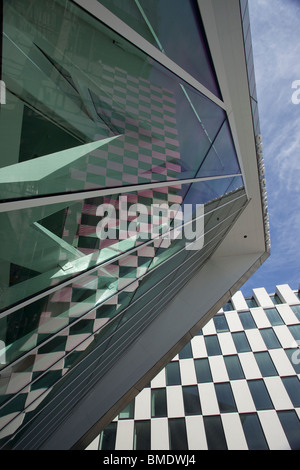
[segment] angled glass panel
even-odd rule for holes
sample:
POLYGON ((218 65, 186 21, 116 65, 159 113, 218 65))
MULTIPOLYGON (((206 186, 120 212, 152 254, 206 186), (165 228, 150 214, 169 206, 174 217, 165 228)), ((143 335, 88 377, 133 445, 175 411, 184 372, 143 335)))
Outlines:
MULTIPOLYGON (((6 380, 1 391, 1 413, 4 423, 10 422, 7 434, 1 434, 9 440, 12 429, 16 429, 34 416, 37 410, 29 405, 34 402, 44 403, 40 406, 47 406, 49 396, 48 392, 50 388, 55 386, 57 391, 63 387, 65 393, 65 379, 72 381, 68 392, 73 393, 73 381, 78 382, 78 373, 80 378, 78 386, 82 394, 81 374, 86 375, 86 381, 83 388, 84 392, 92 386, 91 381, 93 374, 97 372, 97 378, 101 377, 111 366, 111 361, 118 360, 123 350, 133 339, 138 337, 141 330, 145 327, 159 314, 165 303, 169 301, 187 279, 182 274, 184 268, 189 278, 199 267, 209 252, 204 255, 197 252, 189 256, 187 260, 196 259, 196 265, 192 269, 190 264, 180 266, 175 269, 172 263, 168 263, 171 277, 164 277, 165 273, 157 286, 135 299, 135 292, 130 285, 109 300, 109 305, 103 304, 96 311, 91 312, 80 321, 82 329, 79 324, 74 324, 72 328, 74 335, 59 338, 55 336, 46 344, 35 350, 10 367, 5 368, 6 380), (29 408, 20 407, 20 403, 26 401, 29 408), (105 323, 107 317, 109 321, 105 323)), ((149 272, 146 277, 154 273, 149 272)))
POLYGON ((292 309, 296 316, 299 321, 300 321, 300 305, 294 305, 289 307, 292 309))
POLYGON ((295 370, 296 374, 300 374, 300 352, 299 348, 292 348, 290 349, 285 349, 285 352, 295 370))
POLYGON ((273 328, 265 328, 259 330, 262 337, 268 349, 272 349, 281 348, 281 345, 277 337, 275 332, 274 332, 273 328))
POLYGON ((270 295, 270 299, 272 300, 274 304, 281 304, 283 303, 278 295, 279 294, 273 294, 275 295, 270 295))
POLYGON ((135 421, 134 426, 134 440, 133 449, 136 450, 150 450, 151 448, 151 430, 150 428, 151 424, 150 420, 143 420, 139 421, 135 421))
POLYGON ((179 353, 179 359, 181 359, 192 358, 193 356, 191 345, 190 341, 179 353))
POLYGON ((180 372, 179 361, 173 361, 169 363, 168 363, 165 369, 166 373, 166 382, 167 386, 174 385, 181 385, 181 379, 180 372))
POLYGON ((224 311, 233 311, 234 309, 234 308, 231 301, 227 301, 229 302, 225 302, 227 303, 223 305, 225 306, 222 307, 224 311))
POLYGON ((296 325, 288 325, 288 328, 291 333, 296 341, 300 341, 300 324, 296 325))
POLYGON ((220 411, 222 413, 226 413, 233 412, 237 411, 235 401, 231 387, 230 382, 225 382, 227 383, 215 383, 215 389, 220 411))
POLYGON ((251 348, 248 340, 245 333, 243 332, 235 332, 231 334, 236 347, 238 353, 251 351, 251 348))
POLYGON ((182 387, 183 398, 184 404, 185 414, 186 416, 193 415, 200 415, 201 413, 201 408, 199 394, 198 388, 195 384, 190 386, 186 386, 182 387))
POLYGON ((300 423, 299 418, 297 414, 294 410, 290 410, 286 411, 278 411, 277 413, 280 421, 292 450, 300 450, 300 423))
POLYGON ((229 330, 228 324, 226 319, 225 315, 217 315, 213 317, 213 320, 217 333, 228 332, 229 330))
POLYGON ((240 417, 243 429, 249 450, 268 450, 269 448, 258 417, 256 413, 245 413, 241 414, 240 413, 240 417))
POLYGON ((154 0, 150 3, 146 0, 128 0, 125 2, 121 0, 99 0, 100 2, 137 32, 169 57, 216 95, 220 97, 220 94, 215 75, 197 3, 195 0, 187 0, 183 8, 181 0, 154 0), (178 47, 177 37, 179 29, 181 32, 181 37, 180 46, 178 47))
POLYGON ((213 142, 210 149, 205 158, 202 162, 199 170, 197 174, 198 177, 210 175, 231 174, 240 173, 240 168, 236 157, 236 153, 228 121, 225 121, 219 132, 213 142))
POLYGON ((188 450, 187 434, 186 429, 185 418, 172 418, 168 420, 169 432, 169 436, 170 450, 188 450))
MULTIPOLYGON (((139 286, 135 283, 138 276, 146 273, 151 260, 146 261, 147 253, 143 250, 139 252, 141 264, 131 256, 127 258, 123 258, 120 262, 112 263, 89 274, 83 278, 52 294, 15 311, 7 316, 0 316, 1 337, 6 349, 6 365, 45 341, 52 335, 70 326, 69 335, 78 335, 78 327, 82 333, 93 333, 93 325, 99 318, 103 326, 113 316, 117 313, 117 308, 113 309, 113 304, 105 308, 105 315, 98 309, 94 315, 94 319, 83 320, 79 323, 74 322, 96 307, 111 301, 116 294, 120 299, 119 307, 130 298, 129 294, 122 300, 122 290, 132 291, 139 286), (85 332, 83 326, 85 320, 87 324, 85 332)), ((67 331, 63 334, 68 335, 67 331)), ((150 250, 148 254, 152 255, 150 250)))
POLYGON ((99 446, 99 450, 114 450, 115 448, 116 435, 117 427, 117 422, 112 422, 101 432, 100 437, 99 446))
POLYGON ((167 402, 166 389, 164 388, 160 388, 156 389, 152 389, 151 392, 151 414, 152 418, 165 417, 167 416, 167 402))
POLYGON ((195 359, 194 363, 196 372, 197 380, 198 383, 212 382, 212 377, 209 362, 207 358, 202 358, 204 359, 195 359))
POLYGON ((266 315, 270 322, 272 326, 276 326, 284 324, 284 323, 281 317, 276 308, 269 308, 264 310, 266 315))
POLYGON ((13 342, 6 345, 6 357, 2 367, 5 372, 7 379, 1 390, 1 399, 3 403, 10 399, 9 394, 19 392, 32 381, 32 371, 34 370, 35 390, 40 382, 44 394, 45 382, 38 378, 48 369, 60 363, 63 369, 47 373, 48 386, 59 380, 61 371, 69 370, 88 354, 92 354, 93 348, 98 342, 97 358, 105 353, 109 355, 117 342, 131 341, 131 334, 138 335, 139 330, 136 326, 136 316, 144 315, 142 326, 151 321, 151 315, 147 315, 147 303, 153 303, 153 315, 158 314, 157 306, 159 302, 173 296, 174 292, 168 293, 173 282, 176 292, 185 278, 181 282, 181 272, 183 268, 186 272, 185 276, 190 276, 213 251, 214 244, 211 251, 190 252, 188 256, 185 250, 183 259, 187 258, 183 265, 178 267, 178 259, 174 256, 171 261, 162 265, 159 270, 150 273, 140 282, 136 277, 139 273, 139 262, 141 269, 140 274, 148 274, 142 267, 152 259, 154 251, 148 247, 146 251, 138 251, 141 256, 139 261, 131 256, 126 260, 122 259, 119 264, 113 264, 112 268, 123 275, 116 281, 106 273, 94 272, 68 286, 41 300, 41 305, 34 303, 29 306, 37 317, 31 315, 32 320, 29 324, 27 315, 23 316, 27 328, 15 328, 14 317, 17 322, 22 316, 22 312, 15 312, 15 318, 12 313, 7 317, 3 316, 4 334, 14 332, 9 340, 4 336, 4 343, 13 342), (138 295, 140 285, 148 286, 142 295, 138 295), (194 258, 195 267, 191 269, 190 261, 194 258), (11 329, 7 328, 6 319, 10 321, 11 329), (165 288, 167 295, 160 295, 165 288), (149 276, 151 280, 150 285, 146 282, 149 276))
POLYGON ((238 355, 234 355, 230 356, 224 356, 224 359, 230 380, 236 380, 245 378, 244 374, 238 355))
POLYGON ((282 377, 282 381, 292 402, 294 407, 300 407, 300 382, 298 376, 291 376, 287 377, 282 377))
POLYGON ((257 379, 259 380, 250 380, 248 381, 248 385, 254 401, 256 409, 259 410, 269 409, 273 409, 274 407, 272 402, 265 384, 263 380, 261 379, 257 379))
POLYGON ((217 335, 211 335, 207 336, 204 336, 205 343, 208 355, 209 356, 222 355, 222 354, 219 342, 218 337, 217 335))
POLYGON ((135 400, 132 400, 119 414, 119 419, 133 419, 134 417, 134 410, 135 400))
MULTIPOLYGON (((212 175, 240 173, 230 134, 227 132, 226 115, 221 108, 128 42, 71 2, 45 0, 42 4, 35 0, 29 10, 18 0, 4 1, 4 30, 2 71, 7 90, 7 104, 1 113, 1 145, 0 192, 0 199, 11 199, 136 184, 212 175), (44 16, 51 22, 51 28, 44 28, 44 16), (61 44, 61 31, 69 29, 61 44), (205 165, 199 174, 198 170, 202 161, 205 165)), ((201 70, 203 64, 197 61, 201 70)))
POLYGON ((222 185, 212 193, 207 190, 209 181, 197 183, 163 187, 134 192, 99 197, 70 202, 0 213, 0 223, 7 228, 3 233, 0 250, 2 291, 0 302, 0 310, 23 300, 97 266, 124 255, 127 251, 136 249, 152 239, 156 240, 152 256, 151 269, 188 245, 197 242, 196 246, 188 249, 201 249, 218 235, 224 235, 247 200, 243 187, 231 192, 225 193, 222 185))
POLYGON ((258 364, 258 365, 263 377, 273 376, 278 375, 278 373, 276 369, 268 351, 264 351, 262 352, 258 352, 254 353, 255 358, 258 364))
POLYGON ((204 416, 203 418, 206 436, 208 448, 208 450, 227 450, 227 445, 224 431, 222 423, 220 416, 204 416))
POLYGON ((245 330, 248 329, 253 329, 257 328, 257 327, 253 318, 250 312, 241 312, 240 314, 239 312, 239 317, 245 330))
MULTIPOLYGON (((197 270, 209 252, 204 255, 197 252, 189 255, 187 266, 183 265, 174 270, 173 263, 168 263, 171 276, 165 278, 165 272, 158 284, 141 296, 135 297, 136 285, 133 290, 131 285, 112 297, 109 302, 90 312, 82 318, 80 322, 72 325, 72 335, 65 331, 66 335, 59 333, 59 337, 55 336, 38 348, 33 350, 11 366, 6 365, 5 371, 6 381, 1 384, 1 409, 2 423, 9 423, 7 434, 0 434, 10 441, 10 434, 29 420, 39 411, 29 404, 38 401, 43 406, 47 406, 49 399, 49 388, 54 387, 59 390, 63 387, 65 393, 65 381, 71 380, 69 393, 74 389, 73 381, 78 382, 78 373, 80 378, 78 385, 80 393, 85 392, 92 386, 91 380, 95 372, 99 379, 111 366, 111 362, 117 360, 122 353, 123 349, 139 336, 141 330, 145 327, 159 314, 165 303, 169 301, 187 279, 181 275, 186 273, 189 278, 197 270), (194 258, 197 264, 192 268, 189 262, 194 258), (86 381, 82 385, 82 375, 86 375, 86 381), (24 402, 29 406, 24 409, 24 402)), ((154 274, 150 272, 146 277, 154 274)))
POLYGON ((249 308, 253 308, 258 307, 256 300, 252 297, 244 300, 246 301, 246 302, 249 308))

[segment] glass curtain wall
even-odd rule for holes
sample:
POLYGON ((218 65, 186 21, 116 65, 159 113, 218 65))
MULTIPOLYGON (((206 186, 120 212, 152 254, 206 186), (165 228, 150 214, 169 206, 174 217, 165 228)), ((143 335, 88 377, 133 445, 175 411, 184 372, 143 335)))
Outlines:
MULTIPOLYGON (((114 363, 122 352, 160 312, 172 297, 202 265, 214 251, 247 203, 243 181, 226 113, 223 109, 144 52, 69 0, 36 1, 4 0, 1 68, 6 90, 6 104, 0 107, 0 219, 1 225, 0 264, 0 351, 1 355, 0 424, 0 442, 2 447, 10 446, 50 400, 82 368, 86 370, 86 379, 76 399, 93 384, 93 375, 88 366, 97 356, 97 379, 114 363), (164 291, 165 298, 155 302, 164 291), (159 214, 152 212, 159 205, 159 214)), ((104 5, 196 79, 219 98, 220 94, 196 2, 188 1, 182 28, 192 31, 181 50, 175 50, 165 33, 175 34, 175 23, 181 20, 179 2, 172 2, 174 22, 166 15, 166 2, 157 1, 151 13, 145 1, 127 2, 129 10, 124 17, 120 2, 103 2, 104 5), (187 56, 195 41, 200 55, 187 56)))

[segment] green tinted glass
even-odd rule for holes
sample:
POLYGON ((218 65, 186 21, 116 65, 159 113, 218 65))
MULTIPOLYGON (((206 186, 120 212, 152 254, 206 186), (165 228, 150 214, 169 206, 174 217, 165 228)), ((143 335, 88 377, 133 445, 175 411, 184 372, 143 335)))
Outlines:
POLYGON ((200 176, 240 173, 236 155, 224 111, 214 103, 117 34, 70 2, 46 0, 42 3, 35 0, 29 10, 20 0, 13 0, 4 4, 4 27, 2 72, 7 90, 7 104, 1 112, 1 153, 5 157, 1 160, 0 177, 0 197, 8 199, 69 192, 195 177, 201 164, 205 160, 206 173, 200 172, 200 176), (57 39, 66 28, 68 32, 61 44, 57 39), (210 154, 207 155, 221 127, 220 133, 210 154), (52 27, 44 28, 45 16, 52 27))

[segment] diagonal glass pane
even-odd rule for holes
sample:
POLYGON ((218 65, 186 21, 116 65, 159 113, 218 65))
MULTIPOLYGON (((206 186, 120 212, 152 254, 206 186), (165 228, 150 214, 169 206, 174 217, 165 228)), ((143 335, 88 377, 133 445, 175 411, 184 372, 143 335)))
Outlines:
MULTIPOLYGON (((70 2, 44 0, 43 4, 34 0, 29 10, 17 0, 4 3, 4 28, 2 70, 7 89, 7 103, 0 117, 1 166, 0 171, 0 197, 10 199, 93 189, 190 178, 194 177, 226 117, 222 109, 154 60, 70 2), (62 45, 58 39, 65 28, 70 28, 68 38, 62 45), (45 14, 52 22, 52 27, 45 30, 43 20, 45 14)), ((226 174, 226 168, 220 173, 219 168, 211 164, 211 174, 226 174)), ((220 145, 225 147, 230 136, 226 134, 220 145)))
POLYGON ((64 203, 0 213, 0 224, 5 227, 0 248, 2 293, 0 303, 1 309, 17 303, 39 292, 122 255, 130 250, 136 250, 141 243, 146 243, 155 238, 155 248, 161 251, 159 257, 153 256, 154 264, 168 258, 194 240, 199 239, 199 248, 215 234, 223 231, 228 223, 234 219, 236 212, 240 210, 246 199, 243 187, 234 191, 227 191, 233 184, 234 178, 226 178, 216 181, 208 181, 159 188, 87 199, 71 203, 64 203), (212 217, 213 211, 217 217, 212 217))
POLYGON ((228 121, 225 121, 221 128, 208 153, 204 159, 197 174, 197 177, 211 175, 233 174, 240 173, 240 169, 235 150, 228 121))
POLYGON ((216 95, 220 97, 220 93, 210 55, 205 39, 205 35, 197 3, 195 0, 185 0, 184 7, 181 0, 138 0, 98 0, 102 4, 136 31, 147 40, 158 48, 216 95), (181 31, 180 44, 178 44, 178 31, 181 31))

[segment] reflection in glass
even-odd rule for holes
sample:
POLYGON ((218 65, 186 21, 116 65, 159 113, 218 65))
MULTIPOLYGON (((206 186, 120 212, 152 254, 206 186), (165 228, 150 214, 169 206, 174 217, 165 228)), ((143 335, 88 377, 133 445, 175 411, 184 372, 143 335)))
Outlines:
MULTIPOLYGON (((28 10, 19 0, 13 0, 4 4, 3 77, 7 87, 7 106, 3 107, 1 145, 5 156, 0 171, 0 195, 7 199, 126 185, 195 177, 201 163, 205 161, 201 176, 240 173, 224 111, 211 101, 117 34, 70 2, 44 0, 43 5, 35 0, 28 10), (57 42, 60 32, 67 28, 68 32, 62 48, 57 42), (44 28, 43 17, 52 20, 51 28, 44 28)), ((211 66, 205 57, 206 64, 196 61, 200 70, 207 70, 211 78, 211 66)), ((187 8, 178 17, 181 25, 187 8)), ((185 38, 190 38, 191 26, 185 38)), ((172 0, 172 13, 175 6, 172 0)))
POLYGON ((239 317, 242 323, 244 329, 253 329, 257 328, 257 327, 252 316, 250 312, 240 312, 239 315, 239 317))
POLYGON ((256 300, 253 297, 249 298, 248 299, 246 298, 245 300, 249 308, 254 308, 258 307, 256 300))
POLYGON ((300 341, 300 324, 296 325, 288 325, 288 328, 292 335, 296 341, 300 341))
POLYGON ((285 411, 278 411, 278 416, 292 450, 300 450, 300 423, 299 418, 294 410, 289 410, 285 411))
POLYGON ((269 308, 264 310, 266 315, 270 322, 272 326, 276 326, 284 324, 284 323, 276 308, 269 308))
MULTIPOLYGON (((22 199, 25 208, 0 213, 1 226, 5 227, 0 249, 0 296, 1 394, 1 445, 10 442, 13 433, 38 415, 40 408, 51 402, 51 393, 62 392, 71 384, 79 369, 86 378, 84 392, 89 389, 91 376, 104 374, 121 353, 155 317, 174 294, 211 255, 244 207, 247 199, 225 111, 72 2, 63 0, 31 0, 30 7, 20 0, 5 0, 4 4, 2 72, 7 89, 7 105, 1 109, 0 122, 0 195, 3 202, 14 203, 22 199), (165 222, 157 221, 157 240, 146 229, 155 225, 148 210, 157 203, 167 204, 167 214, 171 205, 193 204, 183 225, 195 226, 196 204, 204 205, 202 244, 198 251, 184 249, 189 237, 162 239, 165 222), (130 204, 142 204, 148 209, 141 219, 133 214, 125 221, 138 229, 139 236, 118 237, 122 229, 119 216, 109 228, 116 233, 112 238, 98 237, 99 207, 107 203, 120 215, 118 188, 149 183, 163 183, 163 187, 126 192, 130 204), (180 184, 181 180, 198 176, 212 178, 191 184, 180 184), (106 189, 91 199, 89 190, 106 189), (115 188, 108 195, 107 188, 115 188), (60 203, 52 203, 59 196, 60 203)), ((197 38, 201 60, 192 51, 193 61, 181 53, 175 41, 164 45, 168 55, 197 78, 210 81, 213 73, 201 25, 197 16, 185 41, 197 38)), ((182 28, 195 12, 192 2, 188 2, 184 15, 178 16, 179 2, 174 0, 172 14, 164 15, 163 21, 181 21, 182 28)), ((155 416, 166 416, 166 393, 158 389, 152 395, 152 411, 155 416)), ((161 43, 168 39, 161 28, 155 33, 154 21, 146 2, 140 0, 139 4, 149 16, 149 24, 161 43)), ((111 448, 114 437, 114 429, 102 439, 103 448, 111 448)), ((132 403, 119 419, 132 416, 132 403)), ((170 218, 170 229, 175 227, 174 213, 170 218)), ((157 2, 163 10, 167 3, 157 2)))
POLYGON ((224 356, 224 359, 230 380, 236 380, 245 378, 244 374, 238 355, 234 355, 230 356, 224 356))
POLYGON ((266 345, 267 349, 272 349, 281 348, 281 345, 273 329, 274 328, 265 328, 259 330, 266 345))
POLYGON ((238 353, 251 351, 251 348, 246 335, 243 331, 241 332, 233 332, 232 335, 233 340, 235 344, 236 349, 238 353))
POLYGON ((198 383, 212 382, 212 378, 209 361, 206 357, 202 359, 195 359, 194 361, 196 374, 198 383))
POLYGON ((298 320, 300 321, 300 305, 292 305, 294 306, 290 306, 290 307, 295 314, 298 320))
POLYGON ((225 303, 223 307, 222 307, 224 311, 230 311, 234 310, 234 308, 231 301, 229 301, 225 303))
POLYGON ((179 359, 183 359, 192 358, 193 356, 192 349, 190 341, 179 353, 179 359))
POLYGON ((247 413, 245 414, 240 414, 241 421, 247 442, 248 448, 250 450, 268 450, 269 448, 265 437, 258 417, 256 413, 247 413))
POLYGON ((99 450, 114 450, 115 448, 116 435, 117 427, 117 422, 112 422, 101 432, 100 437, 99 446, 99 450))
POLYGON ((219 343, 218 336, 216 335, 210 335, 204 337, 206 347, 208 356, 222 355, 221 349, 219 343))
POLYGON ((150 450, 151 448, 151 439, 150 424, 150 420, 142 420, 140 421, 135 421, 134 426, 134 442, 133 449, 136 450, 150 450))
POLYGON ((294 407, 300 407, 300 382, 298 376, 290 376, 288 377, 282 377, 282 379, 283 383, 292 402, 294 407))
POLYGON ((184 404, 185 414, 186 416, 193 415, 200 415, 201 413, 201 408, 199 396, 199 393, 197 385, 193 385, 189 386, 186 386, 182 387, 183 398, 184 404))
POLYGON ((208 448, 208 450, 227 450, 227 445, 224 431, 222 423, 220 416, 204 416, 203 418, 206 436, 208 448))
POLYGON ((248 381, 248 385, 250 390, 257 410, 271 409, 274 408, 264 381, 261 379, 257 379, 259 380, 252 380, 248 381))
POLYGON ((179 363, 178 361, 173 361, 169 363, 168 363, 165 369, 166 373, 166 382, 167 386, 174 385, 181 385, 181 381, 179 363))
POLYGON ((197 3, 195 0, 186 0, 183 9, 181 0, 152 0, 151 4, 146 0, 128 0, 125 2, 121 0, 101 0, 100 2, 137 32, 163 52, 211 91, 218 96, 220 95, 210 56, 206 42, 202 23, 197 3), (179 29, 181 32, 181 40, 178 45, 177 36, 179 29), (197 44, 196 51, 194 45, 197 44))
POLYGON ((286 354, 290 361, 297 374, 300 374, 300 363, 299 359, 300 355, 300 352, 298 348, 292 348, 290 349, 285 349, 286 354), (296 361, 295 359, 296 357, 296 361))
POLYGON ((226 319, 225 315, 217 315, 213 317, 213 320, 217 333, 228 332, 229 330, 228 324, 226 319))
POLYGON ((258 352, 254 353, 255 358, 258 364, 260 370, 263 377, 266 377, 278 375, 278 373, 270 356, 268 351, 264 351, 262 352, 258 352))
POLYGON ((135 402, 133 399, 119 414, 119 419, 133 419, 134 417, 134 406, 135 402))
POLYGON ((167 415, 167 404, 166 391, 165 387, 160 389, 152 389, 151 392, 151 414, 152 418, 162 417, 166 417, 167 415))
POLYGON ((188 446, 186 428, 185 419, 183 418, 170 418, 172 419, 168 419, 169 428, 169 432, 170 450, 188 450, 188 446))
POLYGON ((237 411, 235 401, 231 387, 230 383, 228 382, 226 383, 215 383, 215 389, 220 411, 221 413, 225 413, 237 411))
MULTIPOLYGON (((213 187, 213 182, 207 181, 188 184, 171 186, 81 200, 74 202, 55 204, 27 209, 20 209, 0 214, 0 221, 5 228, 0 249, 2 290, 0 309, 19 302, 31 296, 96 266, 107 262, 137 248, 141 244, 156 238, 155 247, 160 248, 160 262, 165 255, 169 256, 173 251, 184 247, 184 237, 190 243, 195 239, 197 227, 204 225, 208 240, 215 226, 221 233, 229 216, 233 217, 246 201, 243 188, 228 193, 228 204, 222 201, 223 187, 213 187), (196 228, 192 227, 191 221, 198 213, 197 204, 204 208, 205 218, 198 217, 196 228), (170 232, 169 242, 158 238, 175 227, 177 232, 170 232), (146 214, 138 212, 141 205, 146 214), (181 228, 182 222, 187 227, 181 228)), ((225 178, 228 188, 236 178, 225 178)))

